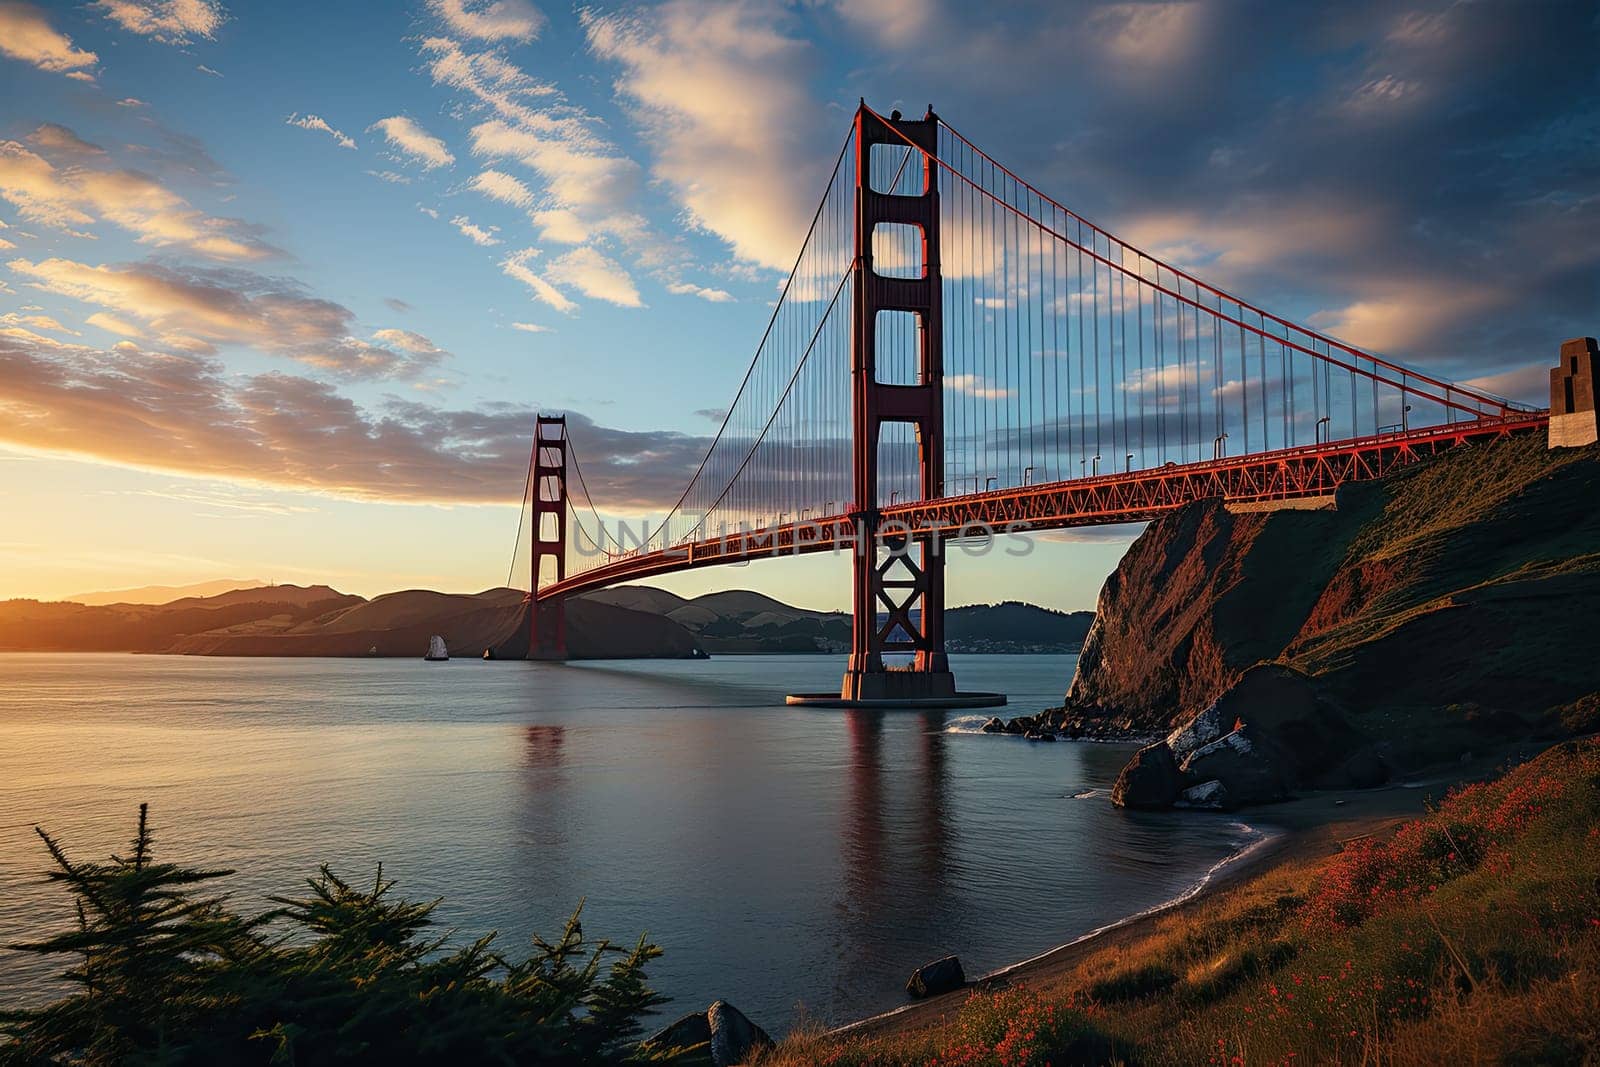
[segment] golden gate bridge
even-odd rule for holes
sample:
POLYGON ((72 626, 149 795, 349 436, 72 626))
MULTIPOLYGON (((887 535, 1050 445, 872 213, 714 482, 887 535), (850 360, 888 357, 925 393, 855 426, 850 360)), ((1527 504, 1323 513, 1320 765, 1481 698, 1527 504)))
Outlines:
POLYGON ((852 648, 840 692, 790 699, 850 706, 982 706, 1004 697, 958 692, 944 650, 945 557, 950 542, 994 533, 1145 521, 1200 498, 1263 506, 1328 497, 1343 483, 1374 478, 1448 448, 1545 427, 1549 414, 1406 367, 1273 314, 1117 238, 1031 186, 930 111, 923 118, 883 117, 862 102, 756 353, 708 450, 667 515, 631 538, 606 526, 562 417, 538 417, 513 568, 526 561, 529 586, 525 626, 492 655, 565 658, 564 599, 585 591, 693 568, 820 551, 849 551, 853 559, 852 648))

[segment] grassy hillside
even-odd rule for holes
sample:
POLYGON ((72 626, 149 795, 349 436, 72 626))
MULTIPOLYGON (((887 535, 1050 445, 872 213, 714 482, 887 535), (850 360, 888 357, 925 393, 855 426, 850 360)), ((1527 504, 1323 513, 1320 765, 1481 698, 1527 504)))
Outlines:
POLYGON ((956 1019, 931 1029, 872 1039, 834 1039, 815 1034, 792 1037, 760 1065, 818 1064, 893 1067, 933 1063, 993 1067, 1045 1063, 1208 1064, 1358 1063, 1409 1064, 1464 1063, 1582 1064, 1600 1062, 1600 744, 1592 739, 1562 744, 1497 780, 1457 790, 1426 816, 1385 835, 1350 841, 1339 854, 1287 864, 1160 923, 1147 936, 1090 954, 1067 976, 973 994, 956 1019))
POLYGON ((1347 486, 1338 493, 1336 511, 1231 514, 1215 501, 1196 504, 1149 526, 1108 581, 1067 702, 1082 715, 1135 729, 1158 730, 1189 720, 1257 662, 1274 660, 1302 670, 1348 707, 1368 732, 1410 745, 1444 741, 1437 733, 1469 722, 1472 733, 1517 734, 1556 722, 1563 707, 1595 691, 1592 623, 1600 609, 1600 448, 1548 452, 1541 436, 1532 435, 1489 445, 1460 449, 1377 482, 1347 486))

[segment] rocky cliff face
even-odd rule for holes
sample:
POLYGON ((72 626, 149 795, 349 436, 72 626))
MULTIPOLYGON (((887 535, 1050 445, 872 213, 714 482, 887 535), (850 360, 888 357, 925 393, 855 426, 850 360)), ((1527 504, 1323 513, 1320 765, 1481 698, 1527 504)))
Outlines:
POLYGON ((1424 762, 1496 737, 1571 727, 1572 710, 1600 687, 1596 656, 1600 638, 1600 448, 1548 452, 1541 436, 1456 451, 1385 480, 1341 489, 1334 510, 1231 514, 1218 502, 1200 502, 1150 525, 1108 580, 1066 701, 1072 721, 1087 732, 1160 734, 1184 726, 1226 694, 1253 665, 1268 660, 1307 676, 1316 694, 1343 708, 1354 738, 1378 744, 1391 764, 1424 762))

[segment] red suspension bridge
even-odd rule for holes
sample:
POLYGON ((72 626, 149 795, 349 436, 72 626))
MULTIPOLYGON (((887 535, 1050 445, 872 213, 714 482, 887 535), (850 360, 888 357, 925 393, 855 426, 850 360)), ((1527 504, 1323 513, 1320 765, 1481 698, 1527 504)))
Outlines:
POLYGON ((1128 244, 1071 212, 1007 170, 930 111, 921 119, 887 118, 861 105, 779 301, 713 443, 666 517, 631 539, 603 522, 561 417, 538 419, 518 544, 531 580, 526 631, 498 652, 561 659, 565 651, 563 600, 579 592, 692 568, 819 551, 850 551, 853 561, 853 640, 837 703, 971 704, 984 696, 957 693, 943 647, 944 564, 950 541, 1008 531, 1144 521, 1198 499, 1261 504, 1328 497, 1344 482, 1369 479, 1447 448, 1543 427, 1549 415, 1403 366, 1272 314, 1128 244), (885 662, 895 653, 911 655, 908 669, 885 662))

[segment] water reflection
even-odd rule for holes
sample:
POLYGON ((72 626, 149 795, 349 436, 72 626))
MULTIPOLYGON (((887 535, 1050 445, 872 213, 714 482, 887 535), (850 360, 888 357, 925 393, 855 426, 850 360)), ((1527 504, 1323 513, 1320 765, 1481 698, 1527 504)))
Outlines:
POLYGON ((566 767, 566 729, 565 725, 533 724, 525 727, 522 760, 524 795, 527 801, 526 816, 520 822, 532 854, 543 864, 559 858, 556 850, 565 846, 572 821, 566 817, 569 800, 566 767))
POLYGON ((950 791, 945 714, 937 710, 914 714, 856 709, 844 713, 849 755, 847 802, 842 821, 838 951, 843 967, 835 976, 835 989, 842 999, 859 980, 863 960, 874 970, 943 942, 949 935, 953 890, 950 865, 953 835, 948 800, 950 791))

